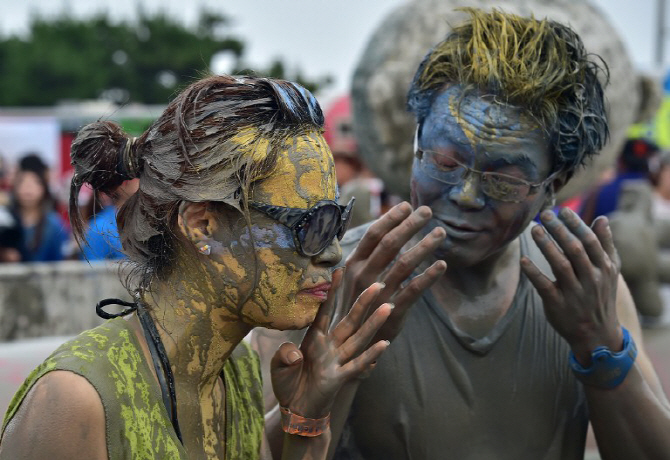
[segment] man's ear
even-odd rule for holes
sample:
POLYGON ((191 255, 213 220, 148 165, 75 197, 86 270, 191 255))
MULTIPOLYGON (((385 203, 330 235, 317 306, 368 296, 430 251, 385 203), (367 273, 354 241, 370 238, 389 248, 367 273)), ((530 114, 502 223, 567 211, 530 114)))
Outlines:
POLYGON ((566 184, 571 177, 571 173, 565 171, 558 174, 547 186, 546 198, 543 208, 548 209, 553 208, 555 205, 556 197, 558 193, 566 184))
POLYGON ((218 224, 213 208, 209 202, 183 202, 179 204, 178 215, 178 226, 183 235, 191 242, 199 247, 207 243, 216 229, 218 224))

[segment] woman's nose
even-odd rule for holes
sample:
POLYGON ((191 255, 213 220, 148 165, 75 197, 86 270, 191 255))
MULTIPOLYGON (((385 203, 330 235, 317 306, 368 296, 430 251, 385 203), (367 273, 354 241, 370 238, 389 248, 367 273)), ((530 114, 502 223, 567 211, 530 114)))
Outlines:
POLYGON ((339 263, 342 257, 342 250, 338 238, 333 238, 332 242, 325 250, 318 254, 312 257, 314 265, 323 265, 329 267, 334 266, 339 263))

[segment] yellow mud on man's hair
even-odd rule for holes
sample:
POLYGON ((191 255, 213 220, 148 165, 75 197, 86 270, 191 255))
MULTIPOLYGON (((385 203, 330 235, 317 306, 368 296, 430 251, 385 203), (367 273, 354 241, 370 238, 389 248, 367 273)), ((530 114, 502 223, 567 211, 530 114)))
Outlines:
POLYGON ((558 100, 567 87, 582 84, 584 65, 572 57, 571 43, 547 19, 539 20, 532 17, 528 18, 506 13, 496 9, 488 12, 472 8, 460 8, 470 15, 470 20, 463 25, 455 28, 447 39, 436 46, 429 56, 420 79, 420 86, 424 89, 439 87, 446 81, 472 88, 488 91, 497 96, 506 98, 503 102, 526 107, 544 122, 555 122, 558 100))

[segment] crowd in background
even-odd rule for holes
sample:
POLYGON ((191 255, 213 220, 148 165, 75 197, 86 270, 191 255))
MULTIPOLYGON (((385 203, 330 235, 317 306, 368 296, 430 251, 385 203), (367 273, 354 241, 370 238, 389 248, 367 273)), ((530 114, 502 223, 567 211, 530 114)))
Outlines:
MULTIPOLYGON (((80 248, 73 238, 69 225, 67 213, 67 197, 62 193, 52 193, 51 173, 43 158, 37 153, 27 153, 14 165, 0 164, 0 262, 46 262, 81 259, 90 261, 123 258, 115 220, 116 211, 138 186, 137 180, 128 182, 119 187, 113 196, 95 195, 88 190, 82 192, 88 196, 79 198, 85 205, 79 210, 89 223, 85 245, 80 248)), ((335 100, 326 112, 326 129, 325 136, 333 152, 340 191, 340 201, 346 203, 353 196, 357 197, 352 226, 359 225, 378 217, 400 199, 385 194, 383 182, 366 167, 359 156, 352 123, 350 99, 347 95, 335 100)))
MULTIPOLYGON (((38 153, 28 152, 14 165, 7 165, 0 160, 0 262, 48 262, 66 260, 97 260, 122 259, 123 255, 116 225, 116 211, 138 187, 137 180, 125 182, 113 196, 95 195, 89 190, 83 191, 86 196, 79 199, 85 205, 79 210, 89 223, 87 231, 87 244, 80 248, 73 238, 66 211, 68 198, 62 193, 52 193, 49 167, 38 153)), ((645 292, 636 300, 643 318, 651 318, 656 325, 670 300, 670 237, 666 237, 670 228, 670 152, 665 152, 653 143, 644 139, 631 139, 625 143, 616 165, 602 172, 599 183, 578 196, 571 197, 557 205, 573 208, 589 225, 597 216, 607 215, 615 219, 613 230, 632 227, 632 231, 645 232, 650 225, 655 228, 653 252, 657 254, 657 264, 651 276, 658 279, 658 298, 645 292), (643 217, 625 225, 616 225, 617 216, 622 210, 622 196, 629 184, 645 184, 648 189, 641 198, 636 195, 633 199, 633 208, 642 208, 643 217)), ((352 196, 357 198, 351 227, 376 219, 401 199, 387 193, 382 180, 375 176, 359 156, 353 125, 350 96, 342 96, 329 105, 325 113, 325 137, 333 153, 342 203, 346 203, 352 196)), ((621 248, 624 256, 622 272, 626 276, 626 262, 635 267, 634 261, 627 260, 626 248, 621 248)), ((621 241, 631 240, 631 247, 638 243, 623 231, 623 235, 614 235, 621 241)), ((634 287, 637 280, 627 279, 628 284, 634 287)), ((636 246, 628 252, 642 253, 636 246)), ((640 275, 640 270, 636 268, 630 272, 640 275)))
POLYGON ((60 194, 53 193, 50 168, 38 153, 26 153, 14 166, 3 163, 0 172, 0 262, 48 262, 83 259, 91 260, 116 259, 123 257, 116 227, 114 202, 107 196, 89 196, 85 206, 80 210, 89 222, 89 243, 81 249, 74 242, 65 210, 67 204, 57 198, 60 194))

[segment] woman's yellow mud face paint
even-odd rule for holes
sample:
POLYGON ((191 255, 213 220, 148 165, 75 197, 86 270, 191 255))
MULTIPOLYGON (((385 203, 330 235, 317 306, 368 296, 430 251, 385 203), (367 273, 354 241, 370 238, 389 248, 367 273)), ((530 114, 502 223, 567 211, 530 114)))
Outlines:
MULTIPOLYGON (((243 235, 238 240, 215 246, 212 254, 222 255, 221 268, 225 273, 223 278, 229 278, 231 287, 236 286, 238 301, 243 303, 240 313, 249 324, 281 329, 302 328, 311 323, 323 299, 313 294, 299 291, 330 283, 331 279, 330 268, 339 261, 341 254, 339 250, 327 249, 322 255, 311 258, 300 255, 297 251, 289 228, 257 211, 251 210, 252 228, 248 229, 242 217, 229 234, 243 235)), ((314 132, 292 139, 285 150, 279 153, 276 167, 271 175, 254 185, 250 199, 255 202, 278 206, 307 209, 324 199, 336 200, 336 181, 332 156, 321 133, 314 132)), ((234 292, 225 295, 231 300, 234 292)))
POLYGON ((252 191, 252 201, 278 206, 307 209, 321 200, 327 199, 334 200, 336 196, 336 182, 334 170, 334 163, 329 149, 322 135, 316 132, 295 138, 288 150, 283 152, 279 155, 276 168, 273 174, 258 184, 252 191))

